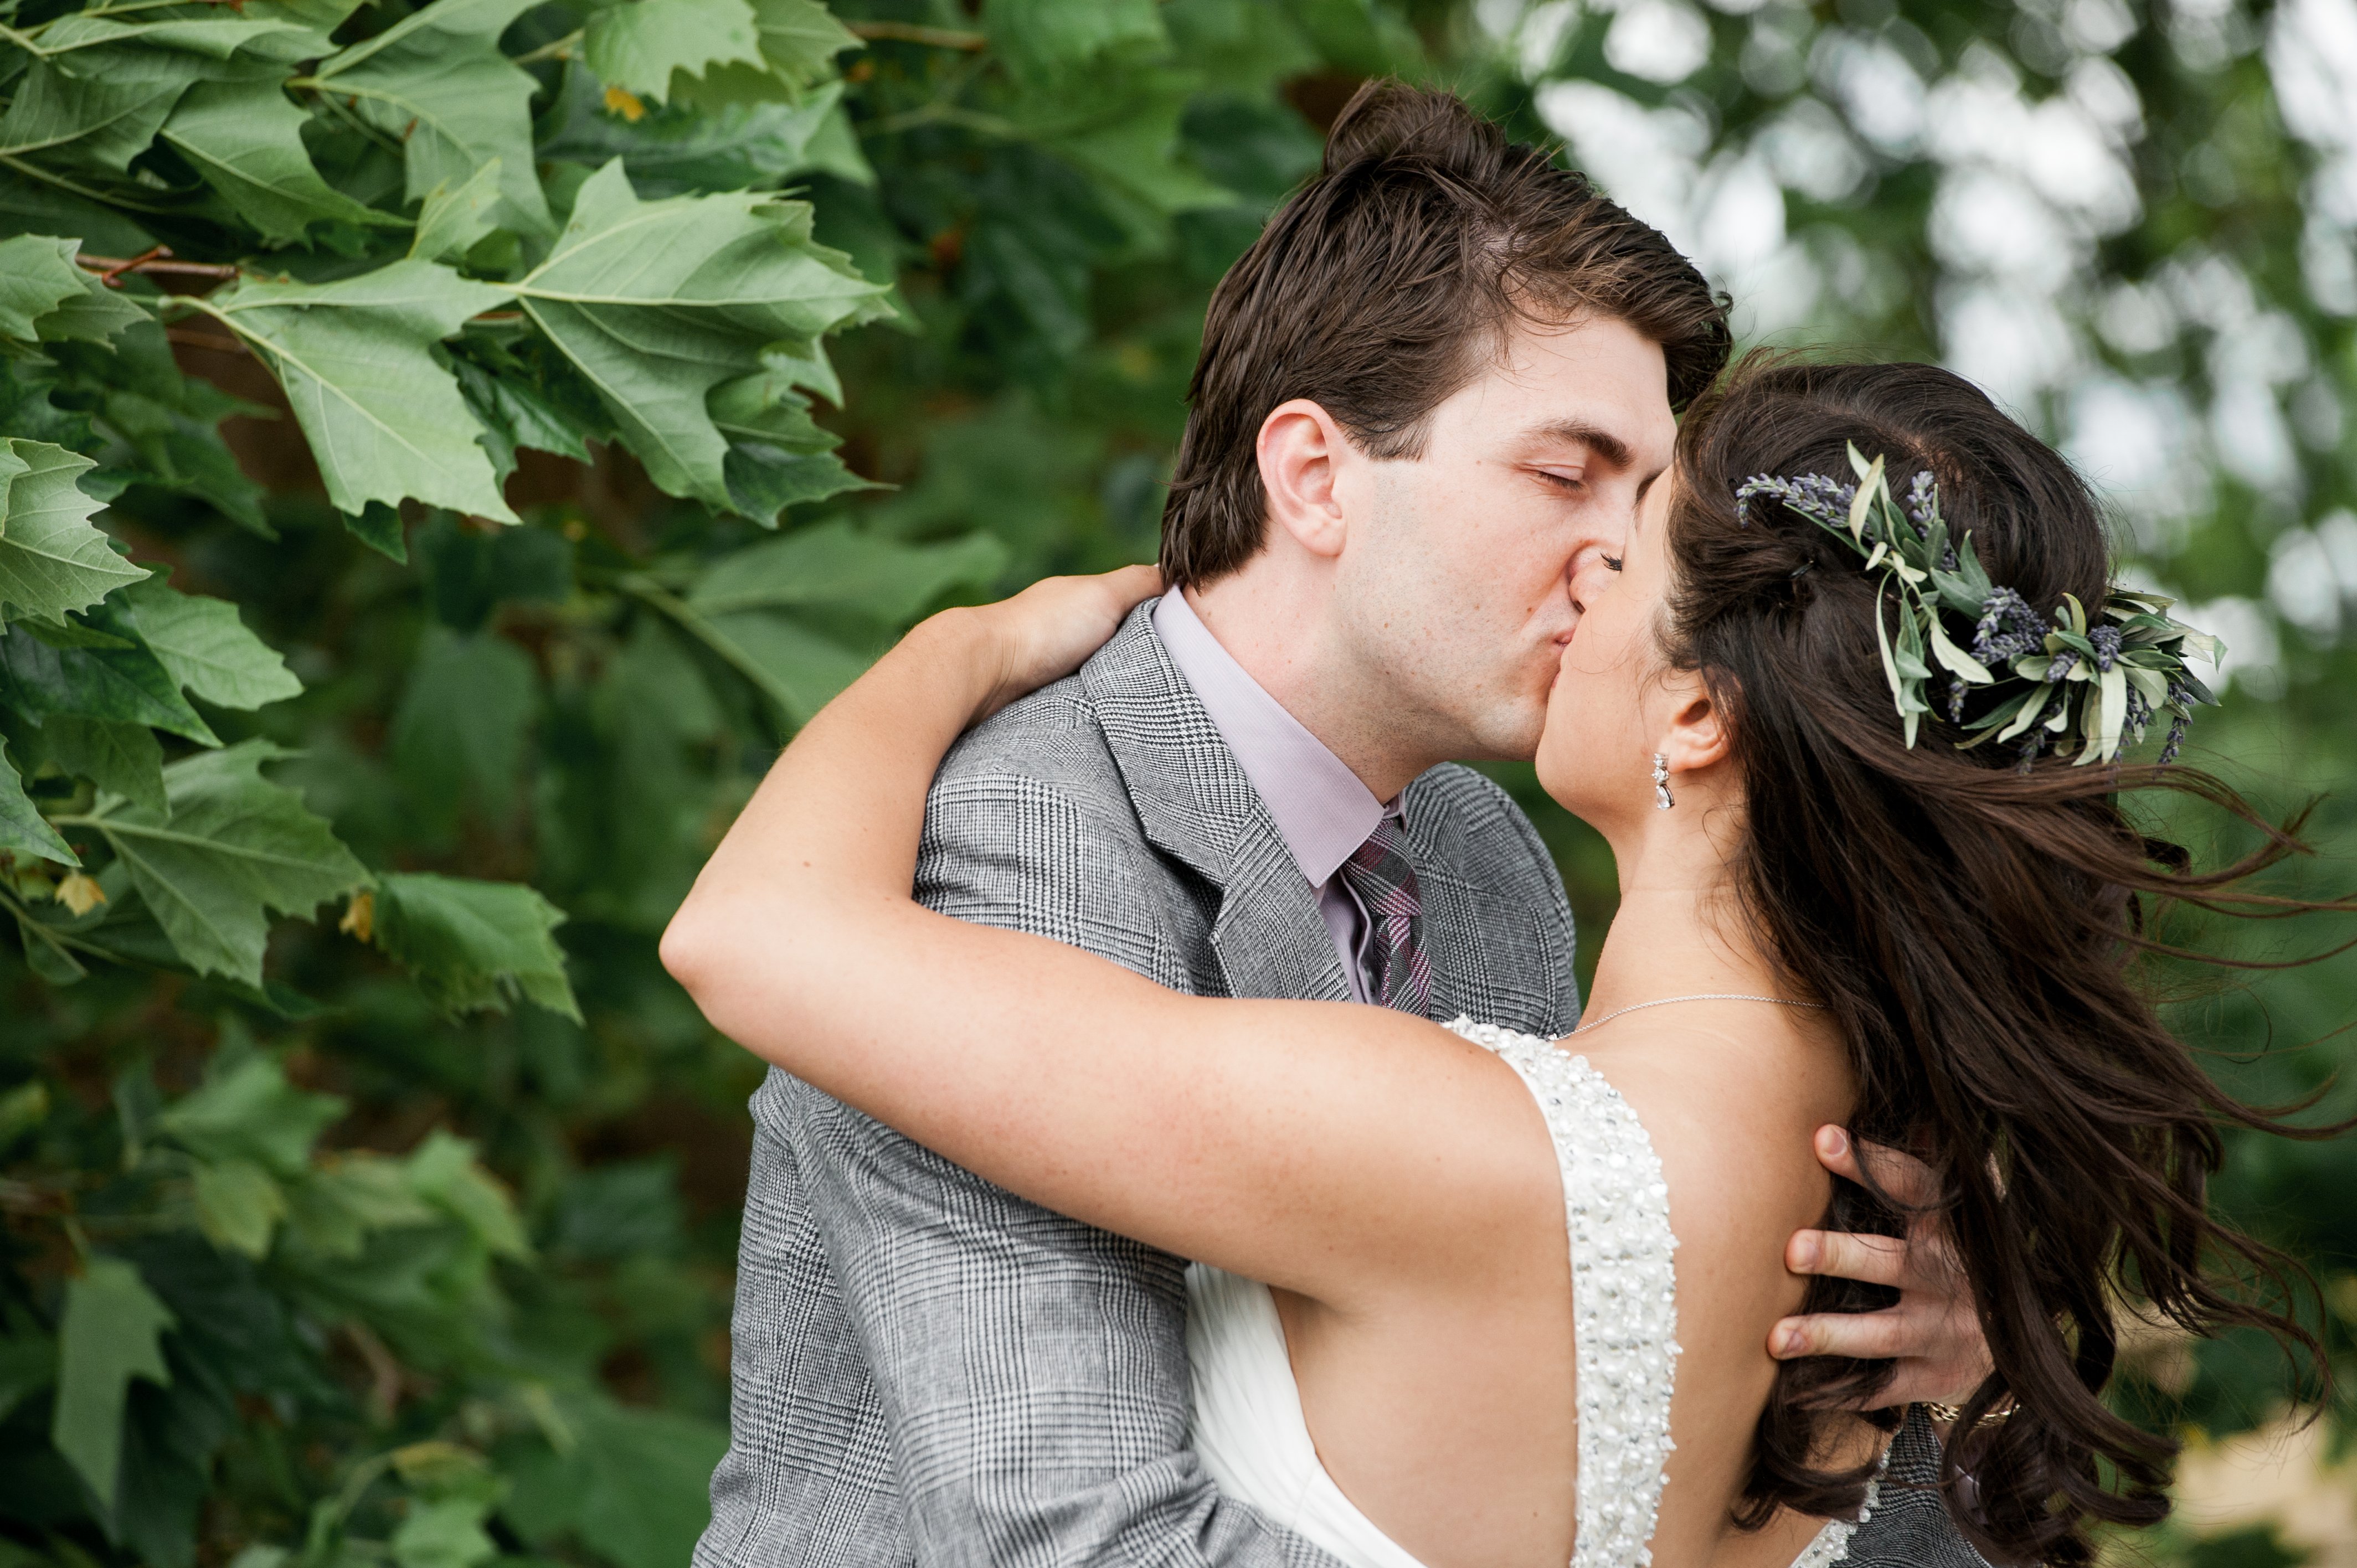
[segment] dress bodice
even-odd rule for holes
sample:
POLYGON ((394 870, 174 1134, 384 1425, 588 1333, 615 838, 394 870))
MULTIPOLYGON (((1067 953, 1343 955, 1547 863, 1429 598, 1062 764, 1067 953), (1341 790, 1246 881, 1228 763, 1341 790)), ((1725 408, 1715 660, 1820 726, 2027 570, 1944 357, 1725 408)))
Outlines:
MULTIPOLYGON (((1585 1060, 1536 1037, 1461 1018, 1448 1027, 1509 1063, 1536 1099, 1555 1146, 1563 1178, 1576 1327, 1577 1466, 1574 1568, 1645 1568, 1663 1487, 1675 1359, 1676 1299, 1667 1186, 1645 1130, 1626 1101, 1585 1060)), ((1200 1264, 1188 1270, 1189 1351, 1194 1402, 1189 1440, 1222 1492, 1246 1501, 1352 1568, 1422 1568, 1351 1504, 1318 1463, 1291 1369, 1281 1323, 1265 1287, 1200 1264)), ((1823 1568, 1846 1555, 1855 1522, 1837 1520, 1828 1523, 1792 1568, 1823 1568)))

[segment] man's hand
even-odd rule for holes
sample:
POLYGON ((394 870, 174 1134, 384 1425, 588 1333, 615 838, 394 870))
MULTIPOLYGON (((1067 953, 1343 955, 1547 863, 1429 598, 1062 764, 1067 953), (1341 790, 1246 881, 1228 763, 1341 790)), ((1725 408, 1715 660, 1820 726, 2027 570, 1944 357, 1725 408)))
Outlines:
MULTIPOLYGON (((1786 1265, 1793 1273, 1831 1276, 1896 1287, 1902 1293, 1898 1305, 1874 1313, 1798 1316, 1781 1319, 1770 1331, 1769 1349, 1778 1360, 1822 1355, 1898 1361, 1893 1377, 1867 1408, 1887 1408, 1921 1401, 1963 1404, 1993 1368, 1968 1288, 1941 1217, 1929 1212, 1910 1215, 1905 1239, 1803 1230, 1793 1234, 1786 1249, 1786 1265)), ((1938 1196, 1929 1168, 1904 1153, 1867 1144, 1865 1151, 1882 1189, 1905 1205, 1928 1204, 1938 1196)), ((1820 1162, 1837 1175, 1864 1183, 1857 1149, 1843 1129, 1828 1125, 1818 1130, 1813 1144, 1820 1162)))

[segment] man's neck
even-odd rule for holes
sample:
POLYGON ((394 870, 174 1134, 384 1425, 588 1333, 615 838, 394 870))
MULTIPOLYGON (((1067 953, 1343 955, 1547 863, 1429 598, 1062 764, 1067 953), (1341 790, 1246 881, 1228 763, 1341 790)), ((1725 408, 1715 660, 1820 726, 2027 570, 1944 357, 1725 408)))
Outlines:
POLYGON ((1352 771, 1378 800, 1392 801, 1409 782, 1446 757, 1425 757, 1403 741, 1403 726, 1382 697, 1381 675, 1357 668, 1315 606, 1323 598, 1310 585, 1287 582, 1265 558, 1203 588, 1186 589, 1186 600, 1203 625, 1254 681, 1352 771))

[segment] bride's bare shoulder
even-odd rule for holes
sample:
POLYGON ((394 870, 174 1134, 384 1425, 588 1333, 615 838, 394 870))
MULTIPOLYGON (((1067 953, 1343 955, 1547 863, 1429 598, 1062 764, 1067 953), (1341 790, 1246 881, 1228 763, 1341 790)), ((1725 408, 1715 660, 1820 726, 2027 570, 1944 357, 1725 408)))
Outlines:
POLYGON ((1723 1017, 1663 1021, 1593 1041, 1567 1041, 1631 1102, 1646 1129, 1668 1182, 1682 1273, 1724 1252, 1746 1261, 1780 1256, 1790 1230, 1814 1223, 1830 1195, 1830 1179, 1813 1155, 1812 1138, 1818 1126, 1846 1121, 1855 1092, 1845 1053, 1810 1026, 1778 1016, 1760 1018, 1729 1009, 1723 1017))

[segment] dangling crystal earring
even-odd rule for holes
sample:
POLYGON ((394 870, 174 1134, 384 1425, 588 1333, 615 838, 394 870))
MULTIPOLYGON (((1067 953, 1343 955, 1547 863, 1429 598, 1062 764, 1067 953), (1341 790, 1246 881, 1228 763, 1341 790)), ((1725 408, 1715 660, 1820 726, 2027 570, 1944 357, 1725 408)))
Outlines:
POLYGON ((1655 790, 1657 809, 1666 811, 1672 809, 1674 801, 1669 787, 1669 776, 1665 755, 1654 754, 1652 760, 1652 780, 1655 790))

